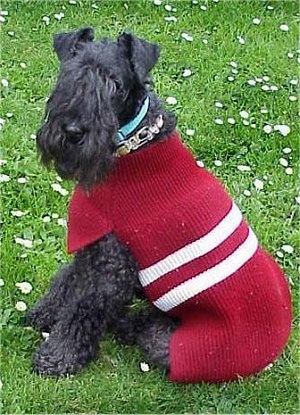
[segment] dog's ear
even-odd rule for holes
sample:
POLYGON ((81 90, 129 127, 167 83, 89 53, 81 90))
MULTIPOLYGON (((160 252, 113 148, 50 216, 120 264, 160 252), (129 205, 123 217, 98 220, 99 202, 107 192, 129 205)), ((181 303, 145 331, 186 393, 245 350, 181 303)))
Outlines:
POLYGON ((160 49, 158 45, 149 42, 139 38, 127 32, 123 32, 118 39, 118 44, 125 54, 125 56, 129 59, 132 68, 138 79, 143 84, 147 78, 147 76, 156 63, 159 57, 160 53, 160 49))
POLYGON ((53 44, 55 52, 56 52, 60 61, 64 61, 69 59, 74 56, 77 49, 80 43, 84 43, 93 41, 94 37, 94 31, 91 27, 87 27, 76 31, 65 33, 61 33, 54 36, 53 44))

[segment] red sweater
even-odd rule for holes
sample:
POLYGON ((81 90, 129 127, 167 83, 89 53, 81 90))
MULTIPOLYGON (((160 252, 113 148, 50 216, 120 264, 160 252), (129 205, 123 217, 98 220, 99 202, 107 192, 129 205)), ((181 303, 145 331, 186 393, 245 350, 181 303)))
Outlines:
POLYGON ((88 195, 77 186, 70 203, 68 243, 69 252, 74 252, 96 241, 112 230, 123 243, 129 246, 140 266, 140 281, 147 297, 155 306, 173 316, 180 318, 182 323, 172 336, 170 346, 170 381, 193 382, 205 381, 214 382, 231 380, 258 372, 278 357, 287 342, 291 326, 291 305, 290 294, 285 277, 275 261, 259 247, 256 236, 243 219, 241 213, 217 179, 204 169, 197 166, 193 156, 180 140, 177 133, 173 133, 168 139, 154 144, 145 149, 118 159, 112 172, 104 184, 96 186, 88 195))

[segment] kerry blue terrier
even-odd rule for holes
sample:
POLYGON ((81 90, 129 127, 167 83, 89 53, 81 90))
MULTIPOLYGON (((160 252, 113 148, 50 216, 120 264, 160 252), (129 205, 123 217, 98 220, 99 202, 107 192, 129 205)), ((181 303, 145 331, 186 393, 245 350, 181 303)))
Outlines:
POLYGON ((284 275, 277 265, 259 246, 256 237, 223 187, 209 172, 197 166, 194 157, 183 144, 176 130, 176 117, 164 109, 160 100, 152 90, 149 74, 159 57, 159 47, 128 33, 121 34, 116 41, 105 39, 95 42, 92 28, 85 28, 74 32, 55 35, 54 47, 61 64, 60 75, 46 107, 45 120, 37 135, 37 144, 43 164, 54 167, 61 177, 76 181, 76 187, 69 206, 68 235, 68 249, 75 259, 55 276, 48 292, 28 314, 30 324, 41 330, 50 332, 49 338, 42 343, 33 360, 34 368, 39 374, 60 375, 76 372, 94 359, 106 330, 112 330, 123 343, 140 345, 149 360, 168 371, 170 380, 182 382, 225 381, 256 373, 273 361, 281 352, 289 336, 291 321, 290 294, 284 275), (129 310, 135 295, 144 296, 155 305, 134 314, 129 310))

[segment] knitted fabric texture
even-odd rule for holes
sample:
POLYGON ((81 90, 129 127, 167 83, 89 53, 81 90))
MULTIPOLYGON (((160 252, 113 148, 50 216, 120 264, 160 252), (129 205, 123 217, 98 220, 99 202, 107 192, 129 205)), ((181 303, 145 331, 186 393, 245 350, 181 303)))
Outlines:
POLYGON ((291 326, 291 302, 289 289, 285 277, 277 264, 258 244, 257 238, 244 220, 240 211, 217 179, 206 170, 197 166, 194 157, 181 141, 176 131, 170 137, 143 150, 118 159, 114 169, 106 181, 87 194, 79 187, 75 189, 69 208, 68 250, 73 253, 98 240, 112 230, 132 251, 140 267, 140 281, 147 297, 157 308, 181 320, 181 325, 173 334, 170 344, 170 380, 180 382, 215 382, 232 380, 253 374, 263 369, 280 355, 288 339, 291 326))

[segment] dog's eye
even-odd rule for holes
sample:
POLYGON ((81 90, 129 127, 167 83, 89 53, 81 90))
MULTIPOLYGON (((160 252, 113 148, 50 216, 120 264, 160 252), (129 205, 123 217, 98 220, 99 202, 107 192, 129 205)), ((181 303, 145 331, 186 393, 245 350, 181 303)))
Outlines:
POLYGON ((74 123, 70 123, 72 124, 66 125, 63 127, 66 137, 67 141, 72 144, 81 144, 83 139, 84 132, 83 131, 79 126, 74 123))

